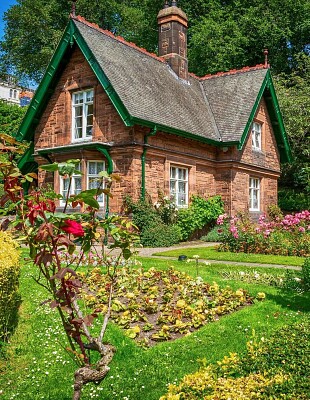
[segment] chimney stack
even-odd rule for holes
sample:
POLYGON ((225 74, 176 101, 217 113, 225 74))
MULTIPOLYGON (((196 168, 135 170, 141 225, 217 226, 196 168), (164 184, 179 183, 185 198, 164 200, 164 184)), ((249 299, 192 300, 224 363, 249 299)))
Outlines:
POLYGON ((185 13, 181 9, 177 7, 177 1, 173 1, 170 7, 169 2, 166 1, 163 9, 159 11, 157 18, 159 31, 159 56, 163 56, 172 69, 181 79, 188 80, 188 71, 187 48, 187 31, 188 19, 185 13))

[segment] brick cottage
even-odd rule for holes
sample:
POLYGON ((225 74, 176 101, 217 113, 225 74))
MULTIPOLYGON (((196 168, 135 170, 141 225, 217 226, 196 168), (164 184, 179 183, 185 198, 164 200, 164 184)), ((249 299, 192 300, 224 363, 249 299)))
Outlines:
MULTIPOLYGON (((103 170, 119 174, 122 180, 114 185, 109 207, 110 212, 120 212, 124 195, 129 195, 136 199, 150 196, 155 203, 159 190, 173 199, 179 207, 187 207, 193 194, 207 197, 221 194, 227 213, 233 214, 241 210, 256 214, 267 210, 268 205, 277 203, 277 183, 280 173, 280 162, 290 161, 290 150, 267 61, 262 65, 201 77, 188 73, 187 50, 187 16, 174 2, 170 7, 168 1, 158 15, 159 39, 159 57, 73 14, 21 125, 18 137, 33 143, 19 164, 24 172, 36 169, 38 165, 75 158, 80 159, 81 176, 74 176, 70 192, 75 193, 94 186, 94 178, 103 170)), ((39 172, 39 185, 50 183, 63 195, 67 194, 68 182, 55 174, 39 172)), ((98 199, 105 208, 105 198, 98 199)))

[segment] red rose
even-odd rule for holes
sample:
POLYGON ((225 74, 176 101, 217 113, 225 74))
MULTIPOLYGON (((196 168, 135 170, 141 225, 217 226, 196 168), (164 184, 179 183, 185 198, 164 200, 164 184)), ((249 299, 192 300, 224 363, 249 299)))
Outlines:
POLYGON ((64 223, 65 225, 61 227, 62 230, 67 233, 75 236, 80 237, 84 236, 84 231, 82 226, 79 222, 72 220, 65 220, 64 223))

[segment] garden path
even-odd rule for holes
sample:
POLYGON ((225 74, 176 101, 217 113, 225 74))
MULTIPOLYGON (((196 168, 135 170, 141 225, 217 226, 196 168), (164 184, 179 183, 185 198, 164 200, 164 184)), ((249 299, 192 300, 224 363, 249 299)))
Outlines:
MULTIPOLYGON (((197 248, 214 246, 218 243, 196 241, 181 243, 177 245, 171 247, 141 248, 138 252, 139 256, 143 257, 156 258, 176 260, 178 259, 175 257, 159 256, 155 256, 154 253, 157 253, 171 250, 175 250, 180 249, 180 255, 182 255, 182 250, 188 248, 197 248)), ((246 266, 261 268, 271 268, 286 269, 301 270, 301 267, 295 266, 284 265, 276 264, 271 264, 249 263, 245 262, 225 261, 199 259, 199 262, 209 262, 213 264, 224 264, 246 266)))

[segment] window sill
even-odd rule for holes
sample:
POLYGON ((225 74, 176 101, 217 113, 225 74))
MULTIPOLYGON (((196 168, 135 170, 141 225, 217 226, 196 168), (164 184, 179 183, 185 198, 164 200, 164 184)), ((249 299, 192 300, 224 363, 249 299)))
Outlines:
POLYGON ((71 143, 76 143, 87 142, 92 141, 93 137, 85 137, 87 138, 73 139, 72 138, 71 143))
POLYGON ((254 148, 252 147, 253 154, 254 153, 261 155, 265 155, 264 151, 262 149, 254 148))

